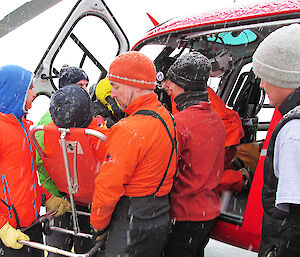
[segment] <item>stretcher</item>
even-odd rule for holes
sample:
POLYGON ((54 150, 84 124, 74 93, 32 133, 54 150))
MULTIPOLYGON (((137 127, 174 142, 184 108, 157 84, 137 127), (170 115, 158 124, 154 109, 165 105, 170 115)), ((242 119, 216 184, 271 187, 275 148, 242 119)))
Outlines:
MULTIPOLYGON (((106 136, 102 133, 93 129, 83 128, 72 128, 68 129, 62 128, 58 128, 55 126, 48 125, 46 126, 36 126, 30 129, 29 136, 42 160, 45 167, 49 175, 53 180, 59 191, 66 193, 71 204, 71 209, 73 225, 73 230, 56 227, 49 221, 51 230, 86 238, 92 238, 91 234, 81 233, 79 228, 78 219, 78 215, 91 215, 88 213, 76 211, 75 203, 86 205, 91 204, 94 190, 94 181, 99 171, 101 164, 97 158, 95 151, 97 151, 101 141, 106 141, 106 136), (47 147, 43 150, 35 137, 37 132, 44 132, 48 139, 44 142, 47 147)), ((98 242, 90 251, 84 254, 77 254, 39 243, 23 240, 19 243, 35 248, 60 254, 65 256, 76 257, 88 257, 94 254, 103 242, 98 242)), ((42 222, 46 220, 53 220, 53 213, 48 213, 40 217, 37 222, 42 222)))

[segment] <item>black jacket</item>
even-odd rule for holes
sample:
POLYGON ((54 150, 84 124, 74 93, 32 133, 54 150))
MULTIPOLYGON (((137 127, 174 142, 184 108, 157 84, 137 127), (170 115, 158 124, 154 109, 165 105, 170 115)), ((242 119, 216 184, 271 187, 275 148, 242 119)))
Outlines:
POLYGON ((300 104, 300 87, 286 99, 279 108, 279 112, 284 116, 273 131, 268 147, 267 153, 264 165, 264 182, 262 192, 262 201, 264 212, 262 226, 262 236, 259 256, 261 257, 266 255, 271 249, 276 248, 285 244, 285 239, 291 235, 293 222, 288 218, 288 213, 280 210, 275 207, 276 192, 277 188, 278 180, 274 174, 274 170, 273 163, 275 142, 277 135, 282 127, 291 119, 300 118, 299 113, 293 113, 287 116, 286 114, 300 104))

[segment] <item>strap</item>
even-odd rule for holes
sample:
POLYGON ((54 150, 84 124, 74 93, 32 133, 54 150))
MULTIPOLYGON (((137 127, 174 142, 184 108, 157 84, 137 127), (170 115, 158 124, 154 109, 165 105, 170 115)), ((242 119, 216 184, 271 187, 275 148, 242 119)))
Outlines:
POLYGON ((5 175, 2 175, 2 179, 3 189, 5 197, 5 201, 1 199, 0 199, 8 208, 8 215, 10 220, 11 218, 11 209, 12 209, 15 215, 15 217, 17 225, 17 229, 21 228, 20 227, 19 217, 18 216, 15 208, 12 202, 8 185, 5 175), (11 205, 8 205, 8 201, 7 196, 8 195, 11 205))
POLYGON ((17 227, 15 228, 20 229, 20 223, 19 218, 17 214, 17 212, 14 206, 14 205, 9 206, 8 204, 1 199, 0 200, 1 202, 5 204, 8 208, 9 214, 11 209, 12 209, 14 213, 17 225, 17 227))
POLYGON ((173 138, 169 129, 166 123, 160 115, 154 111, 150 110, 140 110, 133 115, 135 115, 139 114, 140 115, 151 116, 160 120, 164 126, 168 134, 171 141, 172 147, 170 156, 167 167, 164 173, 163 177, 160 182, 156 190, 152 195, 155 195, 159 190, 163 183, 165 179, 171 162, 174 152, 175 149, 177 153, 177 143, 176 134, 174 117, 170 114, 174 127, 174 138, 173 138))
POLYGON ((293 109, 291 110, 286 114, 283 117, 278 123, 274 129, 273 133, 272 133, 270 141, 268 147, 267 152, 267 156, 270 156, 271 160, 272 160, 271 165, 272 165, 272 169, 274 169, 273 163, 275 147, 275 142, 278 134, 281 129, 285 124, 291 120, 296 119, 300 119, 300 104, 293 109))
POLYGON ((37 188, 35 184, 35 174, 36 170, 34 168, 34 164, 33 149, 31 145, 31 142, 28 136, 28 132, 26 130, 22 121, 23 120, 20 120, 13 114, 16 119, 19 123, 25 135, 28 142, 29 148, 30 149, 31 163, 32 177, 33 185, 35 196, 33 204, 34 206, 35 215, 35 219, 37 219, 39 214, 38 215, 36 203, 37 197, 37 188))

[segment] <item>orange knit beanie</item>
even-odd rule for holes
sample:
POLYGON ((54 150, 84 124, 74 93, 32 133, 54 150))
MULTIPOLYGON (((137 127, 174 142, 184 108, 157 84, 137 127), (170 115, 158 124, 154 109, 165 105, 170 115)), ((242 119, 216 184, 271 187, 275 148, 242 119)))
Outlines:
POLYGON ((151 59, 150 59, 145 55, 139 52, 135 51, 130 51, 120 55, 114 60, 110 66, 109 71, 108 77, 111 83, 112 82, 120 83, 132 86, 147 89, 155 89, 156 74, 156 70, 154 65, 151 59))

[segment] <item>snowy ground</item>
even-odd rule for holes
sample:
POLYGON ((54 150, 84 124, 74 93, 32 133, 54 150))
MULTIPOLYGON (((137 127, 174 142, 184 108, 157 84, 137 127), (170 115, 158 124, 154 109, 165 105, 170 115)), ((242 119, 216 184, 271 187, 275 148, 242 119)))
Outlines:
POLYGON ((205 257, 257 257, 257 253, 249 251, 239 248, 211 239, 210 240, 206 248, 205 249, 205 257))

